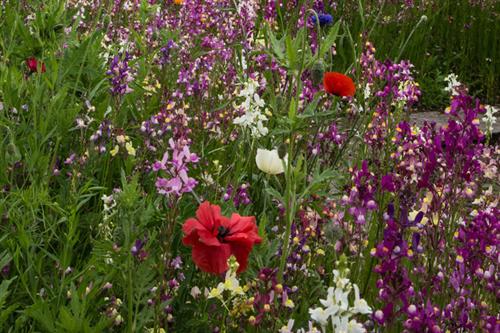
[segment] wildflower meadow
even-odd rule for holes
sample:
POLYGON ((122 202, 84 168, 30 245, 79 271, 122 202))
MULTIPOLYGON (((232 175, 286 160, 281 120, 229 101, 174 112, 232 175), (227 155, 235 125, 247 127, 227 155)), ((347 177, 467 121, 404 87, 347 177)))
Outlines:
POLYGON ((369 332, 442 333, 471 332, 500 333, 500 239, 498 113, 500 102, 500 5, 494 0, 0 0, 0 285, 0 332, 90 333, 95 332, 201 332, 358 333, 369 332))

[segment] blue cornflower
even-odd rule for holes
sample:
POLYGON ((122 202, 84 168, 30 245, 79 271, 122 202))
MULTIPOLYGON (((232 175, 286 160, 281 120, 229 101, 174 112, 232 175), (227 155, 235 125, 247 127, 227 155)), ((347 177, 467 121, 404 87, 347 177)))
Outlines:
POLYGON ((314 15, 311 16, 313 24, 316 24, 317 20, 317 17, 319 20, 320 27, 321 26, 329 25, 333 23, 333 19, 332 15, 328 14, 318 14, 318 16, 314 15))

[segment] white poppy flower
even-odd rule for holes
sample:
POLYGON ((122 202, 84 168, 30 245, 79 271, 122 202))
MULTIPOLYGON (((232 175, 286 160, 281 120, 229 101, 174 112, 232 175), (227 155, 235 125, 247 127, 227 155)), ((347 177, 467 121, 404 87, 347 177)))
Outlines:
MULTIPOLYGON (((279 157, 277 149, 271 150, 261 149, 257 149, 256 160, 257 167, 262 171, 268 174, 275 175, 280 174, 284 172, 284 161, 279 157)), ((287 160, 287 156, 285 156, 285 161, 287 160)))

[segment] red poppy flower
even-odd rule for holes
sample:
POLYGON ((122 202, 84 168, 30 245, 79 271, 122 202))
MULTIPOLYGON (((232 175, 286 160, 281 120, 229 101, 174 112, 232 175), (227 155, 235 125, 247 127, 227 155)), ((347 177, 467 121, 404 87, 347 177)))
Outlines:
POLYGON ((227 261, 231 255, 235 256, 239 264, 238 272, 242 272, 246 269, 248 262, 248 257, 254 245, 261 242, 255 222, 255 217, 251 216, 241 216, 238 214, 233 214, 230 219, 222 215, 220 207, 216 205, 213 205, 206 201, 200 205, 196 213, 196 218, 189 218, 184 224, 182 229, 184 234, 183 241, 184 244, 192 247, 192 256, 193 260, 198 267, 204 271, 215 274, 223 274, 228 268, 227 261))
POLYGON ((324 87, 327 92, 331 94, 344 97, 345 96, 354 96, 356 88, 351 78, 343 74, 336 72, 327 72, 324 74, 323 81, 324 87))
MULTIPOLYGON (((30 71, 33 72, 37 72, 38 70, 38 63, 39 63, 36 58, 32 57, 31 57, 26 60, 26 64, 30 71)), ((46 72, 46 68, 44 63, 41 63, 41 72, 44 73, 46 72)))

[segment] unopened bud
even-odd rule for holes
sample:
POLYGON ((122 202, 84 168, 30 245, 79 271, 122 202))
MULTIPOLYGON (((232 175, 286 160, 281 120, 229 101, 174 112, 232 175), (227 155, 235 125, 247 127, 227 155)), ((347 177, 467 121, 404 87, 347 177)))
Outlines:
POLYGON ((287 154, 287 152, 288 148, 286 144, 283 143, 278 146, 278 155, 280 159, 283 159, 287 154))
POLYGON ((314 85, 318 85, 322 82, 325 69, 323 62, 320 60, 314 64, 311 70, 311 77, 314 84, 314 85))

